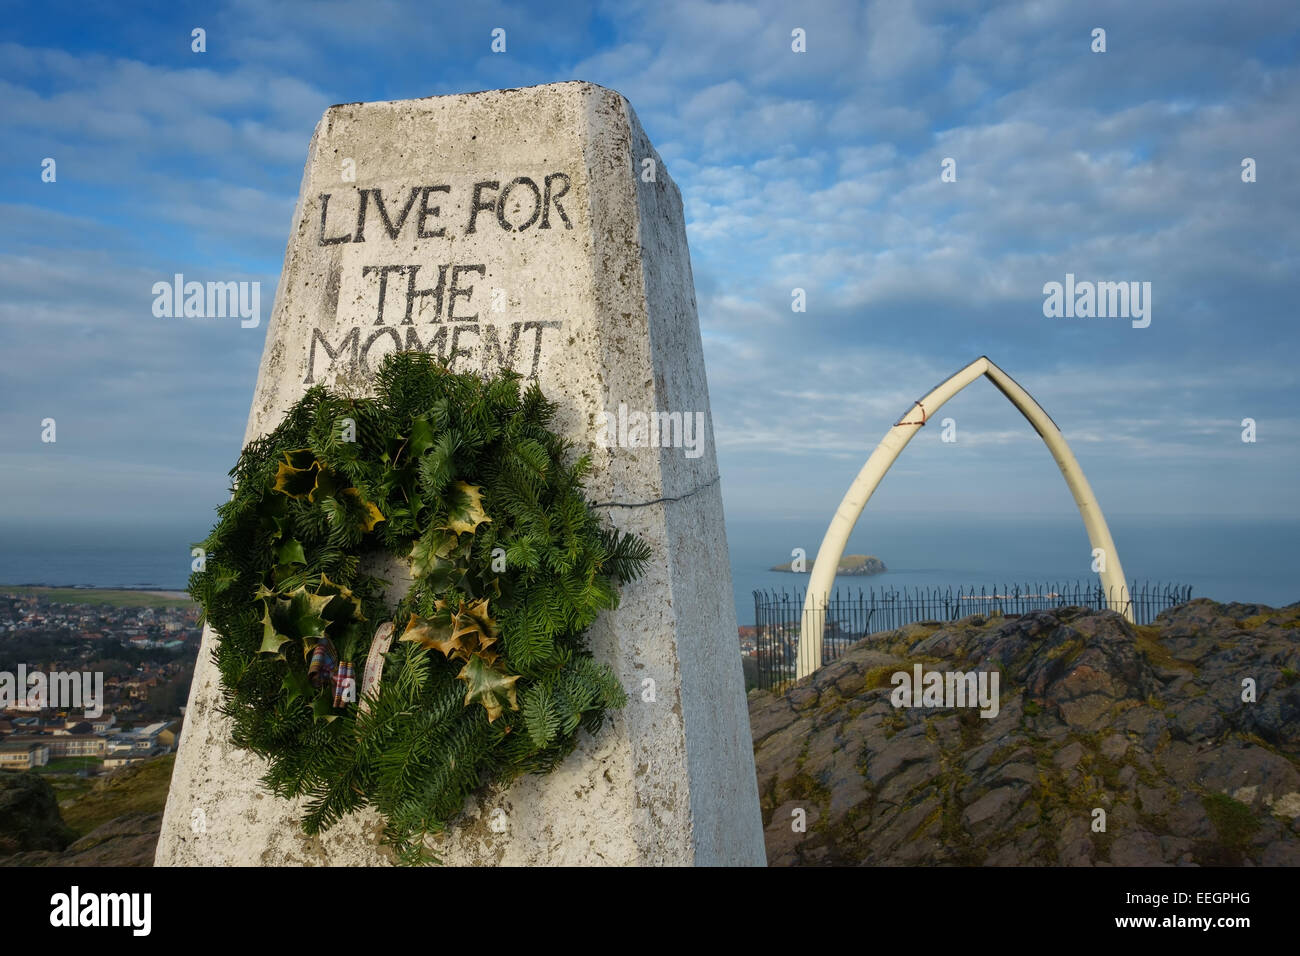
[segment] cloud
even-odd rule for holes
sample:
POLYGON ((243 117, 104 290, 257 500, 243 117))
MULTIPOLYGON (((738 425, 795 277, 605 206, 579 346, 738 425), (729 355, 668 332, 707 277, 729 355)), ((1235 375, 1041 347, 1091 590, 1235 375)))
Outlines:
MULTIPOLYGON (((11 174, 0 253, 0 370, 10 400, 0 412, 0 435, 13 455, 34 455, 32 418, 56 407, 89 460, 140 463, 150 488, 219 486, 237 450, 264 331, 151 317, 149 287, 166 276, 261 280, 268 314, 311 130, 328 104, 582 78, 626 93, 683 193, 728 512, 829 511, 880 436, 928 388, 983 352, 1028 387, 1062 426, 1108 509, 1300 511, 1295 322, 1300 181, 1288 173, 1300 139, 1300 71, 1294 56, 1300 9, 1247 3, 1225 19, 1216 3, 1185 2, 1174 15, 1125 0, 1079 6, 1056 0, 981 8, 950 2, 602 2, 541 8, 499 1, 451 12, 409 3, 236 2, 206 10, 210 54, 175 53, 174 24, 129 20, 130 43, 89 37, 62 50, 39 44, 0 43, 0 161, 11 174), (1152 327, 1135 331, 1126 321, 1045 319, 1042 286, 1071 272, 1082 278, 1152 281, 1152 327), (36 168, 44 155, 59 159, 59 183, 41 184, 36 168), (1090 53, 1090 30, 1105 24, 1109 51, 1090 53), (1259 420, 1259 442, 1241 443, 1240 420, 1259 420), (1258 161, 1259 182, 1240 182, 1242 157, 1258 161), (493 27, 507 29, 508 53, 490 52, 493 27), (790 50, 793 28, 806 30, 808 53, 790 50), (940 182, 940 163, 955 158, 957 182, 940 182), (792 312, 792 289, 804 289, 808 311, 792 312)), ((947 446, 927 427, 879 493, 886 507, 1050 510, 1071 506, 1049 455, 1002 395, 976 384, 943 410, 958 422, 959 442, 947 446)), ((7 476, 34 502, 47 475, 17 457, 7 476)))

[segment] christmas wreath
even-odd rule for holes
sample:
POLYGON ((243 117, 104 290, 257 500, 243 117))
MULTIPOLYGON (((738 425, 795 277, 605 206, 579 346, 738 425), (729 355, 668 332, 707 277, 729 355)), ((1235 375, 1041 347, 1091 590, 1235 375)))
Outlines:
POLYGON ((568 463, 572 446, 547 428, 556 409, 534 384, 522 389, 518 374, 456 374, 423 352, 390 354, 376 377, 374 398, 341 395, 314 385, 272 433, 248 444, 232 472, 233 490, 203 548, 204 564, 190 579, 190 590, 219 637, 214 651, 234 743, 268 759, 264 783, 282 798, 306 797, 303 830, 320 834, 352 810, 373 804, 385 818, 384 840, 404 863, 431 862, 424 836, 447 829, 473 790, 529 772, 547 772, 574 748, 579 728, 597 732, 608 710, 624 705, 627 696, 610 669, 592 660, 583 636, 599 612, 617 604, 616 583, 636 577, 651 553, 644 541, 606 528, 581 493, 590 458, 568 463), (385 605, 386 582, 375 570, 385 558, 407 564, 413 583, 395 608, 385 605))

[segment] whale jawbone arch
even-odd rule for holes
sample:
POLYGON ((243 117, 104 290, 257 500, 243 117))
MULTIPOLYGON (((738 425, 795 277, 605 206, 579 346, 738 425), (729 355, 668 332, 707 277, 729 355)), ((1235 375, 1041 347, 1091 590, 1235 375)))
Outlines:
POLYGON ((851 531, 881 480, 921 425, 947 401, 978 378, 987 377, 1026 418, 1046 444, 1063 475, 1082 517, 1093 550, 1103 552, 1100 576, 1110 608, 1133 620, 1132 607, 1121 563, 1097 499, 1058 427, 1030 394, 985 356, 981 356, 928 393, 886 433, 855 479, 837 509, 815 558, 803 609, 796 675, 801 679, 821 667, 825 608, 834 579, 851 531))

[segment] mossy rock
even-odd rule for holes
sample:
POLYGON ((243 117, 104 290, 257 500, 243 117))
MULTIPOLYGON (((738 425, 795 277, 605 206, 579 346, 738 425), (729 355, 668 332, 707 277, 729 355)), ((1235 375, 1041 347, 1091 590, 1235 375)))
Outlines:
POLYGON ((76 833, 65 824, 60 813, 56 794, 48 782, 38 774, 31 772, 17 773, 0 771, 0 856, 31 850, 61 851, 77 837, 76 833))

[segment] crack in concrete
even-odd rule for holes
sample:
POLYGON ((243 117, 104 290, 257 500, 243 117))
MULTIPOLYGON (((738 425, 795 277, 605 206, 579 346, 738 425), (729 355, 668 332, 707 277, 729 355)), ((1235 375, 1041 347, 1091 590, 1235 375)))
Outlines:
POLYGON ((720 473, 710 481, 682 495, 673 497, 665 497, 644 502, 602 502, 594 503, 592 507, 627 507, 631 508, 651 506, 657 504, 680 501, 693 496, 719 483, 720 479, 720 473))

